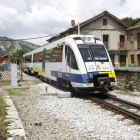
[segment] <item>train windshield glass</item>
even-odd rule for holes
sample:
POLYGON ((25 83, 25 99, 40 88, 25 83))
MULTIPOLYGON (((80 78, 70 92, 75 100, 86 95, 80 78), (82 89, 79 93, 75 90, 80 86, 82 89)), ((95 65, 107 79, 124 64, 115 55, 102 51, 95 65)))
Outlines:
POLYGON ((93 60, 90 52, 89 48, 81 48, 79 49, 83 58, 84 62, 92 61, 93 60))
POLYGON ((95 61, 96 60, 107 60, 108 59, 105 48, 103 47, 105 46, 99 45, 91 45, 88 47, 90 47, 95 61))

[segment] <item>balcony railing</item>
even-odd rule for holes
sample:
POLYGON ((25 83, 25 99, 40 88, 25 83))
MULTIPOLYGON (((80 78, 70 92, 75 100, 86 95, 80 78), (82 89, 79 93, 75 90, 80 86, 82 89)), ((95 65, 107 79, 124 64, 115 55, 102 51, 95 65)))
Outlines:
POLYGON ((120 42, 120 48, 125 48, 125 43, 124 42, 120 42))

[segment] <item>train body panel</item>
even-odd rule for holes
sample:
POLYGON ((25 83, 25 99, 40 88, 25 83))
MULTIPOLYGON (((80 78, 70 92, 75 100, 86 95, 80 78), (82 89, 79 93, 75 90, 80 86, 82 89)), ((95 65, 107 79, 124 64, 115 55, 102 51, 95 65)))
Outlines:
POLYGON ((55 81, 64 86, 66 86, 76 89, 74 90, 84 91, 88 90, 94 93, 96 91, 97 91, 101 92, 107 88, 116 86, 117 84, 116 77, 112 63, 108 53, 101 40, 91 35, 71 35, 59 40, 49 44, 43 46, 26 54, 24 54, 23 59, 24 60, 23 67, 24 70, 30 72, 28 71, 33 72, 47 79, 55 81))

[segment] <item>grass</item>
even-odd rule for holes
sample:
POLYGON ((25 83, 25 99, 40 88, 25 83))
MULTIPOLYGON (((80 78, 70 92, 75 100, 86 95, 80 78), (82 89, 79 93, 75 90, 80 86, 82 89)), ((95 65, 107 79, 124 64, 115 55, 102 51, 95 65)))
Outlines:
POLYGON ((131 92, 127 91, 121 91, 117 93, 120 93, 118 94, 125 95, 131 95, 131 92))
POLYGON ((19 89, 9 90, 10 95, 19 96, 27 96, 29 94, 25 93, 27 94, 21 92, 26 91, 26 89, 22 88, 24 89, 19 89))
MULTIPOLYGON (((27 90, 24 88, 22 89, 20 89, 8 90, 10 95, 15 96, 28 96, 28 94, 26 93, 21 93, 27 90)), ((13 103, 16 108, 18 112, 20 112, 20 108, 19 110, 17 103, 13 100, 13 103)))
POLYGON ((5 86, 7 86, 11 84, 11 82, 6 82, 2 81, 4 82, 0 82, 0 87, 5 86))
POLYGON ((7 128, 6 127, 7 123, 5 122, 6 108, 7 106, 2 97, 0 95, 0 140, 6 140, 7 138, 6 131, 7 133, 7 128))
POLYGON ((12 100, 14 105, 16 108, 17 112, 20 112, 20 110, 17 104, 14 100, 12 100))

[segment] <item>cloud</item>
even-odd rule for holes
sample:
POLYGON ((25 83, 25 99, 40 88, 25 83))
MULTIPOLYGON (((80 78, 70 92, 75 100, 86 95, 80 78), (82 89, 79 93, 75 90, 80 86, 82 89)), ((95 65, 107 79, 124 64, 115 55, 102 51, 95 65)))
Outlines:
MULTIPOLYGON (((122 18, 127 17, 131 17, 135 18, 139 16, 139 4, 140 4, 139 0, 97 0, 99 1, 91 0, 73 0, 69 1, 63 0, 22 0, 19 1, 15 0, 4 0, 6 1, 0 0, 0 36, 5 36, 13 38, 24 38, 42 36, 46 35, 50 35, 58 33, 67 29, 71 26, 71 20, 75 20, 77 25, 77 22, 82 22, 100 13, 105 10, 109 11, 111 13, 121 19, 122 18)), ((43 39, 42 39, 34 41, 35 40, 31 40, 31 42, 34 42, 38 44, 42 44, 43 40, 43 39)), ((44 44, 46 40, 44 37, 44 44)))

